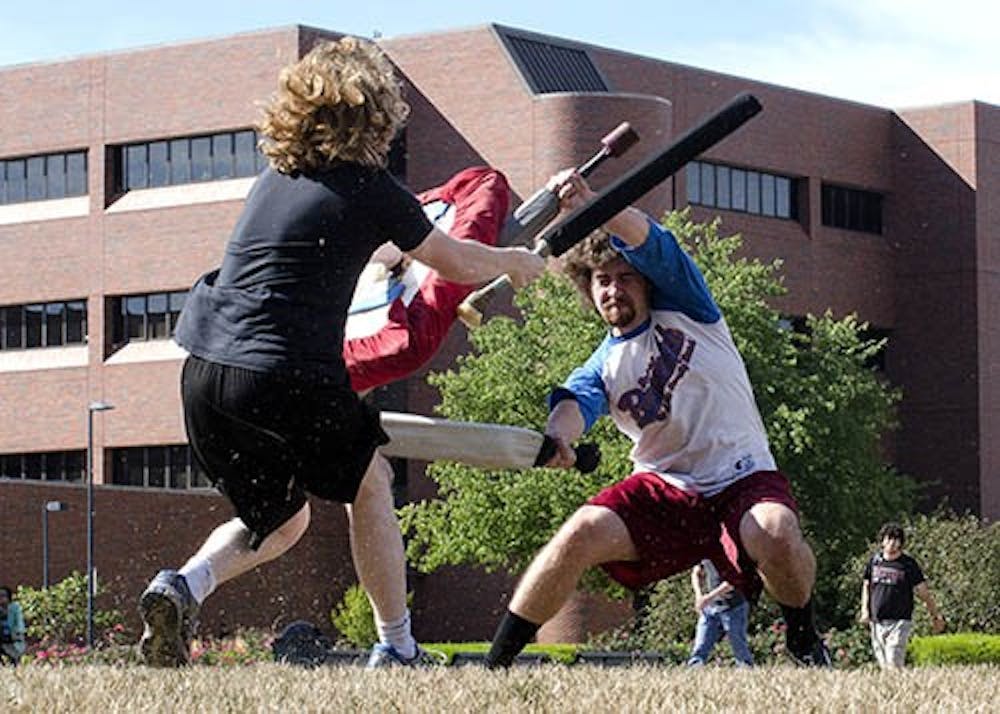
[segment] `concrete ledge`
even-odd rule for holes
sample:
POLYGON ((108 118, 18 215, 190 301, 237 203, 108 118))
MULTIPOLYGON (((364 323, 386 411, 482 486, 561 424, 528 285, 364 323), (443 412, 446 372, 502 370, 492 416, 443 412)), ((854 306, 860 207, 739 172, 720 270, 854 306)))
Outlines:
POLYGON ((108 366, 133 363, 179 360, 186 358, 187 352, 171 339, 150 340, 130 342, 115 352, 106 359, 104 364, 108 366))
POLYGON ((90 199, 88 195, 70 198, 20 202, 0 206, 0 225, 7 225, 20 223, 53 220, 85 216, 89 214, 89 207, 90 199))
POLYGON ((31 348, 5 351, 0 351, 0 372, 21 372, 51 369, 58 369, 86 367, 88 363, 88 348, 86 344, 58 347, 31 348))
POLYGON ((257 177, 228 180, 201 182, 149 189, 131 190, 119 198, 106 209, 106 213, 111 214, 143 210, 226 201, 244 200, 257 177))

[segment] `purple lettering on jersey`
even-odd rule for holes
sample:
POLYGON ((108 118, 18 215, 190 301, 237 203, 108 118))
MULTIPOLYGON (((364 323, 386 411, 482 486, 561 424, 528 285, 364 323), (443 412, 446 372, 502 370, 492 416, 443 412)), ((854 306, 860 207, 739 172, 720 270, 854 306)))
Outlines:
POLYGON ((669 415, 673 391, 690 368, 690 360, 697 342, 679 330, 655 325, 656 343, 659 352, 650 359, 646 372, 638 381, 639 386, 622 394, 617 405, 619 409, 629 412, 640 429, 656 421, 665 421, 669 415))

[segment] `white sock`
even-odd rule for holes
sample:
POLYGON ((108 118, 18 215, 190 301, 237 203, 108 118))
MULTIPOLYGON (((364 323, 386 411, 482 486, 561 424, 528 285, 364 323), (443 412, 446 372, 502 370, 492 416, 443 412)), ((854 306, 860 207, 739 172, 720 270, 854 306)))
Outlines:
POLYGON ((192 595, 199 605, 216 589, 216 579, 209 560, 194 555, 178 572, 185 578, 192 595))
POLYGON ((381 623, 376 616, 376 625, 381 643, 390 644, 404 659, 412 659, 416 654, 416 642, 411 633, 410 611, 407 609, 402 617, 396 620, 381 623))

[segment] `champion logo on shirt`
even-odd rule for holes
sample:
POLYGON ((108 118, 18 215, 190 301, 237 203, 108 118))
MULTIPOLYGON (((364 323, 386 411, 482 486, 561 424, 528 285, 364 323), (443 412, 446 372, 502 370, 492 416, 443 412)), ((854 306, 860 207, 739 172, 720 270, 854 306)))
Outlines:
POLYGON ((655 341, 659 353, 652 356, 647 366, 645 374, 638 380, 639 386, 623 393, 618 402, 618 408, 629 413, 641 429, 656 421, 665 421, 670 415, 671 399, 674 389, 690 368, 690 360, 697 342, 680 330, 655 325, 655 341))

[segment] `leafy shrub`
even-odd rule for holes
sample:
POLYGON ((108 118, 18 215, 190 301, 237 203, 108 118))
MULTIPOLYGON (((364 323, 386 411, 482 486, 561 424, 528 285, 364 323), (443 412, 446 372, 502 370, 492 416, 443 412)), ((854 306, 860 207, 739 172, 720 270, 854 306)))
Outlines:
MULTIPOLYGON (((65 645, 82 643, 85 639, 87 622, 87 580, 85 576, 75 571, 71 575, 46 589, 37 589, 24 586, 18 587, 17 598, 23 608, 27 638, 43 644, 43 648, 56 643, 65 645)), ((95 645, 99 643, 107 644, 114 641, 116 634, 123 631, 123 618, 120 612, 113 610, 99 610, 94 608, 94 629, 95 645)), ((98 585, 98 596, 106 590, 98 585)))
POLYGON ((378 639, 372 607, 365 591, 360 585, 354 585, 347 589, 340 603, 336 605, 331 615, 332 623, 347 642, 352 646, 364 649, 370 648, 378 639))
POLYGON ((913 637, 908 646, 908 655, 914 664, 919 665, 990 664, 1000 665, 1000 635, 990 635, 975 633, 957 633, 953 634, 925 637, 913 637))
MULTIPOLYGON (((331 622, 343 637, 344 641, 351 646, 362 649, 368 649, 379 640, 372 607, 365 591, 360 585, 354 585, 347 589, 341 601, 331 613, 331 622)), ((413 592, 407 594, 407 604, 412 606, 413 592)))
MULTIPOLYGON (((985 524, 973 515, 960 516, 947 512, 939 512, 932 515, 916 515, 903 524, 907 535, 905 551, 917 559, 950 630, 993 633, 1000 632, 1000 601, 997 597, 997 585, 1000 581, 1000 523, 985 524)), ((873 540, 864 551, 851 559, 844 568, 839 584, 840 600, 850 603, 856 614, 860 603, 860 590, 865 563, 880 546, 873 540)), ((930 619, 926 608, 918 599, 914 610, 915 632, 930 633, 930 619)))

